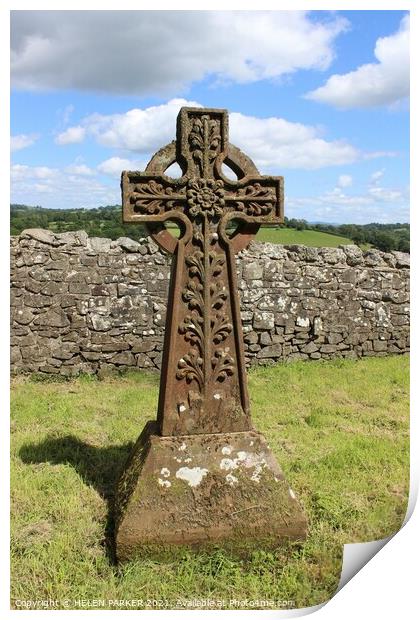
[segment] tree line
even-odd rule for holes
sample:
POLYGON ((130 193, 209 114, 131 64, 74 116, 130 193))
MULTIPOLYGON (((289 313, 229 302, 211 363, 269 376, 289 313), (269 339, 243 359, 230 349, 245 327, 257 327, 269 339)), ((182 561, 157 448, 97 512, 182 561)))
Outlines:
POLYGON ((123 224, 122 217, 121 205, 112 205, 90 209, 81 208, 77 209, 49 209, 38 206, 34 207, 18 204, 11 204, 11 214, 10 219, 12 235, 18 235, 26 228, 41 228, 50 230, 57 233, 70 231, 85 230, 89 236, 105 237, 113 239, 124 236, 137 240, 147 234, 143 226, 139 225, 123 224))
POLYGON ((308 223, 305 219, 285 218, 285 226, 299 230, 316 230, 323 232, 345 237, 351 239, 355 245, 369 245, 386 252, 394 250, 410 253, 410 225, 407 223, 396 223, 392 224, 372 223, 363 225, 353 224, 346 224, 308 223))
MULTIPOLYGON (((111 205, 90 209, 49 209, 18 204, 11 204, 11 235, 18 235, 26 228, 42 228, 57 232, 62 232, 78 230, 85 230, 89 236, 97 236, 115 239, 122 236, 129 237, 136 240, 148 234, 142 225, 122 224, 121 205, 111 205)), ((315 230, 340 236, 350 239, 357 245, 374 247, 384 251, 398 250, 405 252, 410 252, 410 227, 408 223, 383 224, 379 223, 372 223, 364 225, 348 224, 309 223, 305 219, 286 218, 282 227, 291 228, 298 230, 315 230)))

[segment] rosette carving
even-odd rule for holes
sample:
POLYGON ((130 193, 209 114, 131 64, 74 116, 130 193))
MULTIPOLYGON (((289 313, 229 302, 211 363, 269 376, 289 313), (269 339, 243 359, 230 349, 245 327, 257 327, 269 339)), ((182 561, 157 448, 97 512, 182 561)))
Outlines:
POLYGON ((188 182, 187 191, 187 202, 190 215, 194 217, 198 216, 205 217, 221 216, 223 213, 223 208, 225 204, 223 183, 221 180, 207 179, 194 179, 188 182))

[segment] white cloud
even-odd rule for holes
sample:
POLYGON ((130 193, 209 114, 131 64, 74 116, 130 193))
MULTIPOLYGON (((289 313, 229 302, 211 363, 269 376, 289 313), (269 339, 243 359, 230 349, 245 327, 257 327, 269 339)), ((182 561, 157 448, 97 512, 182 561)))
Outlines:
POLYGON ((181 106, 202 107, 198 102, 177 98, 163 104, 143 109, 136 108, 122 114, 106 115, 95 114, 86 118, 84 122, 87 133, 93 135, 100 145, 108 147, 123 149, 145 153, 150 153, 174 139, 176 126, 176 119, 181 106))
MULTIPOLYGON (((262 172, 279 171, 286 168, 309 169, 318 169, 323 167, 349 164, 369 156, 383 156, 384 154, 363 153, 344 140, 327 140, 322 137, 322 131, 316 127, 288 121, 279 117, 259 118, 233 112, 230 115, 230 141, 246 152, 255 162, 262 172)), ((173 140, 175 133, 176 117, 181 106, 203 107, 198 102, 181 99, 172 99, 167 103, 143 109, 136 108, 120 114, 104 115, 97 114, 88 116, 81 122, 86 136, 90 135, 102 146, 139 153, 148 157, 156 150, 173 140)))
POLYGON ((15 164, 11 168, 11 198, 12 202, 32 205, 39 204, 44 207, 55 208, 66 208, 95 207, 108 204, 119 204, 121 199, 119 187, 114 184, 110 186, 100 182, 91 175, 71 170, 72 166, 63 169, 38 166, 31 166, 15 164))
POLYGON ((39 136, 38 134, 20 134, 15 136, 11 136, 11 141, 10 146, 12 152, 20 150, 28 147, 35 143, 39 136))
POLYGON ((356 148, 344 141, 327 141, 320 136, 320 130, 315 127, 287 121, 284 119, 275 117, 262 119, 244 115, 239 113, 231 113, 230 118, 230 140, 247 153, 261 170, 270 171, 274 169, 292 168, 305 169, 316 169, 328 166, 343 165, 356 161, 359 157, 359 153, 356 148))
POLYGON ((95 171, 91 168, 89 167, 84 164, 76 164, 78 163, 67 166, 65 170, 67 173, 79 176, 91 176, 95 174, 95 171))
POLYGON ((370 175, 370 183, 373 185, 377 185, 380 181, 382 178, 384 174, 384 169, 376 171, 370 175))
POLYGON ((310 13, 303 11, 168 11, 13 11, 11 45, 12 84, 15 88, 32 90, 73 89, 123 94, 150 95, 173 93, 209 76, 215 81, 228 81, 248 83, 264 79, 275 79, 302 69, 326 70, 334 57, 333 45, 336 37, 347 28, 347 21, 341 17, 318 20, 310 13))
POLYGON ((118 157, 112 157, 100 163, 97 167, 98 171, 106 175, 116 178, 120 178, 122 170, 139 170, 145 168, 145 163, 135 160, 131 160, 118 157))
POLYGON ((76 126, 70 127, 63 132, 57 135, 55 139, 56 144, 63 145, 70 144, 79 143, 83 141, 85 137, 85 128, 79 125, 80 126, 76 126))
POLYGON ((343 174, 338 177, 338 181, 337 183, 338 187, 343 188, 350 187, 352 184, 353 180, 351 175, 343 174))
POLYGON ((407 14, 402 20, 398 31, 394 34, 377 40, 374 52, 377 62, 362 65, 352 72, 332 75, 322 87, 308 93, 306 97, 313 100, 327 103, 339 108, 345 108, 370 107, 395 104, 409 96, 410 59, 409 54, 409 17, 407 14))
POLYGON ((54 177, 57 173, 56 169, 45 166, 37 166, 33 167, 27 165, 15 164, 11 166, 11 176, 12 180, 22 180, 27 178, 44 179, 48 179, 54 177))
POLYGON ((379 222, 388 223, 409 221, 409 201, 408 192, 402 189, 397 189, 375 186, 371 186, 363 193, 353 194, 345 193, 342 188, 337 187, 318 196, 310 197, 286 197, 286 202, 288 217, 301 217, 313 222, 317 220, 340 223, 350 223, 361 224, 373 222, 379 222))
POLYGON ((368 191, 369 195, 373 197, 375 201, 388 202, 399 202, 404 199, 404 193, 400 190, 393 189, 381 187, 375 186, 377 187, 371 187, 368 191))

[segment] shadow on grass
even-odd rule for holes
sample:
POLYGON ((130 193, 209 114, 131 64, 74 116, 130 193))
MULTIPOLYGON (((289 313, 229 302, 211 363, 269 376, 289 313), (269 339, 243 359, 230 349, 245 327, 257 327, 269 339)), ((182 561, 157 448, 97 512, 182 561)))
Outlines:
POLYGON ((95 488, 107 504, 107 517, 104 542, 108 558, 112 563, 116 563, 113 537, 114 533, 114 504, 115 486, 124 465, 134 445, 132 442, 119 446, 97 447, 84 442, 72 435, 61 437, 48 437, 43 441, 37 444, 26 444, 21 447, 19 455, 23 462, 28 464, 48 462, 52 464, 70 464, 78 473, 86 484, 95 488))

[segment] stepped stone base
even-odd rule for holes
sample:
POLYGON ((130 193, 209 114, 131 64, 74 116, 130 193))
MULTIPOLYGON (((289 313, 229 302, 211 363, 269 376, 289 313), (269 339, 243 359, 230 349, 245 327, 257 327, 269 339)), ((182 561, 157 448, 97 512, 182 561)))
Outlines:
POLYGON ((118 483, 116 502, 116 522, 115 539, 117 560, 124 561, 137 554, 158 551, 173 545, 206 546, 219 545, 248 549, 274 546, 287 539, 305 539, 307 531, 307 520, 263 436, 256 431, 164 437, 157 435, 156 423, 147 424, 133 449, 118 483))

